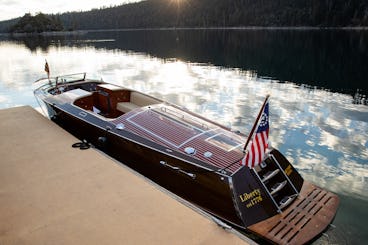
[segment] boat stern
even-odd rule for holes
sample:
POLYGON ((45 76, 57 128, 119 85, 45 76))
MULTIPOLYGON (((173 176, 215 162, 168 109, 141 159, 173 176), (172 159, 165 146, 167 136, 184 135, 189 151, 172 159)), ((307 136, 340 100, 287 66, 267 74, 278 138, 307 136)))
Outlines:
POLYGON ((285 157, 275 149, 270 152, 268 157, 260 165, 255 168, 250 169, 244 166, 232 175, 234 198, 238 210, 239 215, 244 223, 247 230, 265 239, 277 244, 304 244, 314 239, 326 229, 333 220, 337 211, 339 200, 338 196, 307 181, 305 181, 297 171, 285 157))

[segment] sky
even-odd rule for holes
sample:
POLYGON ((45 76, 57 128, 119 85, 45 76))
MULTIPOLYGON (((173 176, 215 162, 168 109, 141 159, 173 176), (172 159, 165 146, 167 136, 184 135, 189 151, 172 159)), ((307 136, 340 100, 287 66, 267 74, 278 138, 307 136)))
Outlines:
POLYGON ((23 16, 25 13, 29 13, 33 14, 41 12, 47 14, 51 14, 61 13, 69 11, 86 11, 94 8, 107 7, 111 6, 118 5, 125 3, 141 1, 142 0, 0 0, 0 21, 5 20, 23 16))

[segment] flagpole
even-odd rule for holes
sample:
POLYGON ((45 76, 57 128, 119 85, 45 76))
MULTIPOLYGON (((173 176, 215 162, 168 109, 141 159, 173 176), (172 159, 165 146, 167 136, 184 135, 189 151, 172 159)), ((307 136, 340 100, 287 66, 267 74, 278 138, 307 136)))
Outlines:
POLYGON ((50 81, 50 71, 48 63, 46 59, 45 60, 45 65, 44 69, 47 74, 48 78, 49 83, 50 81))
POLYGON ((255 122, 249 135, 246 142, 244 147, 243 150, 244 154, 246 151, 246 149, 250 141, 250 140, 252 137, 256 128, 257 128, 258 123, 263 111, 265 106, 266 106, 267 101, 270 96, 271 95, 267 95, 261 108, 259 112, 255 122))
MULTIPOLYGON (((245 145, 243 149, 243 153, 247 153, 245 152, 247 145, 248 145, 250 140, 252 137, 256 127, 258 124, 260 118, 268 100, 270 96, 271 95, 267 95, 261 108, 260 112, 259 112, 257 117, 250 134, 245 145)), ((220 172, 224 170, 225 170, 230 167, 242 160, 245 156, 245 154, 243 157, 238 160, 235 161, 228 165, 223 168, 216 170, 220 172)))

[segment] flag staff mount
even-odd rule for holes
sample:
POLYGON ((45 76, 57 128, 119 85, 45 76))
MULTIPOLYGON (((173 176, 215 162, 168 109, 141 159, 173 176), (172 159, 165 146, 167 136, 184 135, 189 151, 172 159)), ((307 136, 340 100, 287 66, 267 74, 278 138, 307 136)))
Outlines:
MULTIPOLYGON (((270 96, 269 93, 266 97, 260 110, 253 126, 251 132, 248 137, 244 147, 243 149, 243 153, 246 154, 246 149, 250 141, 250 140, 253 136, 254 132, 257 127, 263 111, 264 111, 264 109, 270 96)), ((240 159, 239 159, 228 165, 222 168, 217 170, 217 172, 221 172, 232 166, 237 163, 245 157, 245 155, 240 159)))

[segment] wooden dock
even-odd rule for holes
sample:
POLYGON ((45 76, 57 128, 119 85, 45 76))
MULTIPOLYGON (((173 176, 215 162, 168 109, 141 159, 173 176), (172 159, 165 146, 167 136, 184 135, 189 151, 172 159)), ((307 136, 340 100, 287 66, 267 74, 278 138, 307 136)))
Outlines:
POLYGON ((30 107, 18 107, 0 111, 0 244, 150 244, 254 244, 254 242, 234 231, 227 231, 216 225, 213 221, 179 202, 170 195, 123 165, 107 157, 94 149, 82 150, 70 147, 78 140, 30 107))

